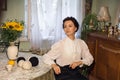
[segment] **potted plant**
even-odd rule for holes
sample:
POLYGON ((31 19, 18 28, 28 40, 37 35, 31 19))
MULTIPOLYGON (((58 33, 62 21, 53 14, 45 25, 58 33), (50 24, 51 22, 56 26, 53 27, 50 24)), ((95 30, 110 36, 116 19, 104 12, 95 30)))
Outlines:
MULTIPOLYGON (((3 50, 1 51, 4 52, 9 45, 10 47, 10 42, 15 42, 15 44, 17 43, 15 41, 20 37, 24 28, 24 22, 23 21, 13 20, 9 20, 7 21, 0 26, 0 45, 1 43, 3 47, 4 46, 3 50)), ((18 41, 18 43, 19 43, 19 42, 18 41)))
POLYGON ((23 21, 11 20, 9 21, 8 21, 2 24, 0 28, 1 32, 1 40, 5 42, 9 42, 7 43, 12 42, 13 42, 18 38, 20 37, 22 32, 24 28, 24 22, 23 21))
POLYGON ((82 25, 81 38, 81 39, 86 40, 87 38, 87 34, 90 32, 95 31, 99 31, 101 29, 98 27, 99 23, 98 25, 99 22, 97 18, 97 15, 95 13, 91 13, 87 15, 86 16, 83 20, 82 25))

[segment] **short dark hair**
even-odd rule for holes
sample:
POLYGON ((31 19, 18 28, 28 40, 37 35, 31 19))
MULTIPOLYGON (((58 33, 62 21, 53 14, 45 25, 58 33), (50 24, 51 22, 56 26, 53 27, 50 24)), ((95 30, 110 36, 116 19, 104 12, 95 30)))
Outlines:
POLYGON ((79 24, 77 20, 73 17, 66 17, 63 21, 63 29, 64 27, 64 23, 69 20, 71 20, 74 24, 77 29, 76 32, 77 32, 79 28, 79 24))

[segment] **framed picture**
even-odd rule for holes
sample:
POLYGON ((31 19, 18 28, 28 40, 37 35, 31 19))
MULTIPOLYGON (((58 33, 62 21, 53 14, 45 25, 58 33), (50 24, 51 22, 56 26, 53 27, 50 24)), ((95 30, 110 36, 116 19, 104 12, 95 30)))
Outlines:
POLYGON ((2 11, 6 11, 7 9, 7 0, 2 0, 2 5, 1 9, 2 11))
POLYGON ((91 13, 92 4, 92 0, 86 0, 85 7, 85 15, 89 15, 87 14, 91 13))

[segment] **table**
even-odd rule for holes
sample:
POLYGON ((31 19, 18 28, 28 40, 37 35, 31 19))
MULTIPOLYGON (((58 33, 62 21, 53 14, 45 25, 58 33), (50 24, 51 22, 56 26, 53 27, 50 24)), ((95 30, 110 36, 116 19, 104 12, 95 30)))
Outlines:
POLYGON ((54 77, 51 75, 51 70, 50 72, 51 68, 51 67, 44 63, 43 62, 41 58, 41 56, 29 53, 27 53, 19 52, 18 57, 21 56, 26 58, 27 59, 28 59, 33 56, 35 56, 39 58, 39 65, 35 67, 31 67, 33 68, 29 70, 26 70, 22 68, 17 66, 17 62, 13 68, 13 71, 12 72, 8 72, 5 67, 7 64, 8 59, 6 55, 6 53, 0 53, 0 80, 55 80, 53 79, 50 79, 51 76, 52 76, 52 78, 54 77), (46 78, 48 77, 49 79, 43 79, 43 77, 46 78))

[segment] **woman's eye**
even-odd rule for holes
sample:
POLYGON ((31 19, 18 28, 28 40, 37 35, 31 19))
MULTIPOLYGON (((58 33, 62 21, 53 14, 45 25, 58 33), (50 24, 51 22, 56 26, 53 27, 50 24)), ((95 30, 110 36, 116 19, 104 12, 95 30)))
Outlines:
POLYGON ((72 25, 69 25, 69 27, 72 27, 72 25))

